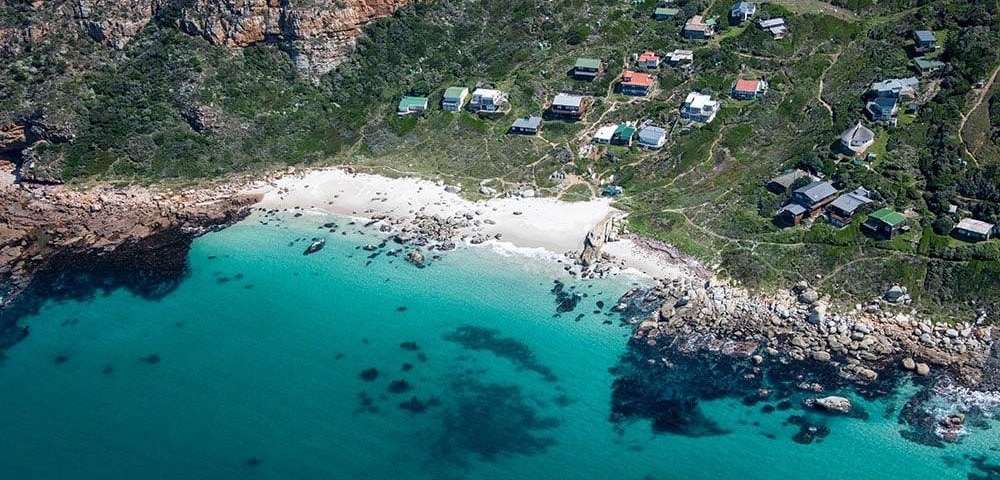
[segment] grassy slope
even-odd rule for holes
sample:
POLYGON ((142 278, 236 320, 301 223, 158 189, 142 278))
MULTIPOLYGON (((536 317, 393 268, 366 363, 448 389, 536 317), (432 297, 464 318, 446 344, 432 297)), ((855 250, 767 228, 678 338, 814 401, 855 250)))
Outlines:
MULTIPOLYGON (((561 190, 547 178, 558 168, 599 183, 612 181, 626 188, 620 206, 632 210, 632 229, 669 241, 752 286, 769 289, 804 277, 841 298, 868 298, 895 281, 910 286, 924 309, 936 312, 962 311, 1000 296, 1000 253, 996 243, 972 246, 938 235, 929 227, 935 216, 944 217, 942 199, 953 201, 983 217, 1000 214, 1000 169, 979 171, 962 166, 955 133, 947 129, 962 112, 971 78, 981 74, 964 55, 995 60, 997 48, 980 50, 983 39, 996 38, 997 25, 973 10, 983 6, 958 0, 935 10, 903 0, 879 3, 857 2, 835 17, 810 13, 809 1, 762 5, 762 14, 788 17, 792 35, 776 42, 755 28, 725 28, 717 40, 704 44, 687 44, 677 36, 683 18, 700 11, 725 15, 726 2, 681 2, 682 14, 674 21, 656 22, 649 17, 656 2, 487 0, 445 1, 412 4, 393 17, 372 24, 351 60, 316 85, 296 79, 284 55, 268 45, 228 54, 166 27, 151 26, 117 59, 84 76, 19 95, 23 98, 79 96, 70 109, 81 124, 81 140, 62 148, 67 176, 107 175, 137 179, 207 176, 281 162, 355 163, 387 173, 406 172, 445 177, 474 189, 482 178, 507 186, 524 182, 552 195, 561 190), (942 92, 904 128, 880 131, 879 160, 870 168, 837 161, 827 148, 839 132, 861 116, 863 91, 872 80, 908 74, 906 44, 911 25, 929 25, 948 39, 942 56, 957 66, 942 82, 942 92), (782 200, 761 187, 771 174, 797 164, 820 172, 847 188, 862 185, 879 191, 885 204, 912 212, 911 232, 890 242, 875 242, 860 234, 857 224, 840 231, 824 224, 780 230, 769 219, 782 200), (499 120, 433 110, 421 118, 397 118, 393 111, 400 94, 427 94, 435 106, 448 85, 495 85, 510 92, 515 111, 499 120), (608 89, 630 54, 649 48, 663 52, 692 46, 697 52, 693 74, 663 68, 655 98, 635 101, 608 89), (667 148, 655 153, 619 147, 591 159, 576 158, 585 136, 597 126, 598 117, 604 123, 625 120, 652 120, 670 129, 667 148), (723 97, 737 75, 766 77, 772 86, 767 98, 754 102, 727 101, 715 123, 698 129, 683 128, 675 121, 679 103, 692 88, 723 97), (504 134, 514 116, 537 112, 555 92, 570 90, 597 96, 595 106, 582 123, 547 122, 542 137, 512 137, 504 134), (608 64, 608 73, 593 83, 574 81, 566 75, 577 56, 600 57, 608 64), (182 113, 191 105, 208 105, 218 113, 218 127, 207 134, 193 131, 182 113), (967 26, 969 17, 989 26, 960 30, 958 18, 967 26)), ((587 191, 578 186, 564 196, 574 199, 587 191)))

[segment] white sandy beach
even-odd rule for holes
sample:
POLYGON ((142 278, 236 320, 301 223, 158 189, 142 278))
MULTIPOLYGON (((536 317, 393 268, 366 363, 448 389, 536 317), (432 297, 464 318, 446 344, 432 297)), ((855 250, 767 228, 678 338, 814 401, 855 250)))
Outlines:
MULTIPOLYGON (((610 199, 602 198, 584 202, 565 202, 550 198, 505 197, 473 202, 446 190, 444 185, 417 178, 393 178, 361 173, 352 173, 342 169, 319 169, 286 175, 257 190, 264 194, 260 206, 270 209, 306 209, 364 218, 381 215, 403 219, 418 214, 446 217, 469 214, 482 222, 478 232, 490 236, 500 233, 503 242, 519 248, 541 248, 557 254, 580 250, 588 233, 599 223, 610 216, 623 216, 623 212, 612 207, 610 199)), ((626 267, 656 278, 674 278, 685 274, 684 267, 674 258, 643 247, 628 238, 606 244, 604 251, 624 262, 626 267)))

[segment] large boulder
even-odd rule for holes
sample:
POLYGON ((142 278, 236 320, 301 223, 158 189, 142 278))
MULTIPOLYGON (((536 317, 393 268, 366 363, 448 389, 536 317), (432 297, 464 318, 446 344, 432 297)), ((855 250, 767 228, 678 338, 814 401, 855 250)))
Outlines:
POLYGON ((826 397, 810 399, 806 401, 807 406, 834 413, 850 413, 852 406, 850 400, 844 397, 831 395, 826 397))

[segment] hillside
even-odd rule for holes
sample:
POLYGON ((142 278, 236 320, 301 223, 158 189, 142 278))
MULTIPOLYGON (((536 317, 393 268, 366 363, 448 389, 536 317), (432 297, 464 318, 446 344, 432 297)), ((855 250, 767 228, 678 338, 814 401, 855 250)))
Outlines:
MULTIPOLYGON (((24 180, 70 182, 99 177, 133 182, 186 181, 284 164, 356 164, 384 174, 415 173, 460 183, 475 196, 482 181, 499 192, 526 189, 570 199, 590 197, 607 184, 623 187, 619 205, 631 211, 631 230, 670 242, 753 288, 774 288, 805 279, 844 301, 874 297, 896 282, 907 286, 922 311, 947 314, 996 307, 1000 293, 1000 241, 969 243, 945 235, 960 218, 971 217, 1000 224, 1000 89, 994 81, 1000 50, 997 4, 967 1, 818 2, 783 0, 759 5, 756 18, 786 18, 789 34, 778 41, 754 24, 727 26, 729 2, 679 1, 674 19, 654 20, 655 2, 483 0, 415 2, 380 20, 347 22, 365 29, 353 52, 345 55, 352 39, 314 33, 304 40, 286 25, 246 30, 242 25, 268 26, 270 21, 203 22, 209 1, 150 7, 131 5, 104 35, 80 34, 79 18, 36 39, 26 26, 59 25, 58 9, 9 2, 0 7, 0 88, 3 155, 20 166, 24 180), (787 198, 763 188, 770 177, 795 166, 831 181, 843 192, 862 186, 874 192, 876 203, 906 214, 908 230, 890 240, 876 240, 860 232, 864 214, 840 230, 821 220, 783 229, 772 218, 787 198), (913 75, 913 29, 933 30, 940 45, 931 55, 947 66, 921 78, 915 111, 901 111, 897 127, 876 126, 872 159, 850 159, 833 151, 840 132, 864 118, 865 95, 872 82, 913 75), (665 54, 679 48, 694 50, 693 68, 660 67, 654 92, 646 97, 623 96, 614 89, 619 75, 642 50, 665 54), (579 155, 600 125, 625 121, 651 122, 667 129, 667 143, 660 151, 621 146, 599 147, 594 155, 579 155), (451 85, 495 87, 510 93, 511 112, 497 119, 438 109, 444 90, 451 85), (546 120, 541 136, 508 136, 507 127, 519 116, 539 113, 562 90, 593 96, 595 104, 581 121, 546 120), (694 90, 724 101, 713 123, 691 128, 678 118, 682 101, 694 90), (686 41, 679 33, 686 19, 699 13, 720 18, 718 35, 705 42, 686 41), (730 87, 737 78, 766 78, 770 90, 758 100, 729 99, 730 87), (575 80, 568 74, 578 56, 601 59, 606 69, 594 82, 575 80), (403 94, 428 95, 431 109, 423 116, 396 116, 396 103, 403 94), (304 67, 302 52, 346 52, 327 73, 304 67), (261 32, 244 43, 204 32, 261 32), (241 26, 212 30, 204 25, 241 26)), ((339 11, 345 3, 289 2, 292 11, 339 11)), ((366 19, 389 14, 397 5, 386 3, 366 19)))

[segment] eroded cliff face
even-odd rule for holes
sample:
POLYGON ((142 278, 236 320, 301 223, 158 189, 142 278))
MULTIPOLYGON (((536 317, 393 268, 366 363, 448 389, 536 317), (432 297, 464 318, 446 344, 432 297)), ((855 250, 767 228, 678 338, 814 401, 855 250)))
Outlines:
POLYGON ((180 27, 187 33, 204 37, 212 43, 237 49, 262 42, 274 42, 282 45, 292 58, 299 71, 310 76, 317 76, 328 72, 344 59, 353 46, 364 25, 376 19, 389 15, 410 0, 324 0, 302 1, 258 0, 226 1, 210 0, 195 0, 183 9, 180 27))
POLYGON ((314 78, 328 72, 344 59, 354 45, 364 25, 376 19, 390 15, 411 0, 90 0, 48 1, 36 0, 16 7, 21 21, 0 26, 0 55, 11 57, 24 53, 35 43, 54 33, 74 33, 118 49, 122 48, 163 9, 172 8, 177 25, 186 33, 204 38, 213 44, 233 48, 241 48, 263 42, 276 43, 289 53, 300 72, 314 78))

